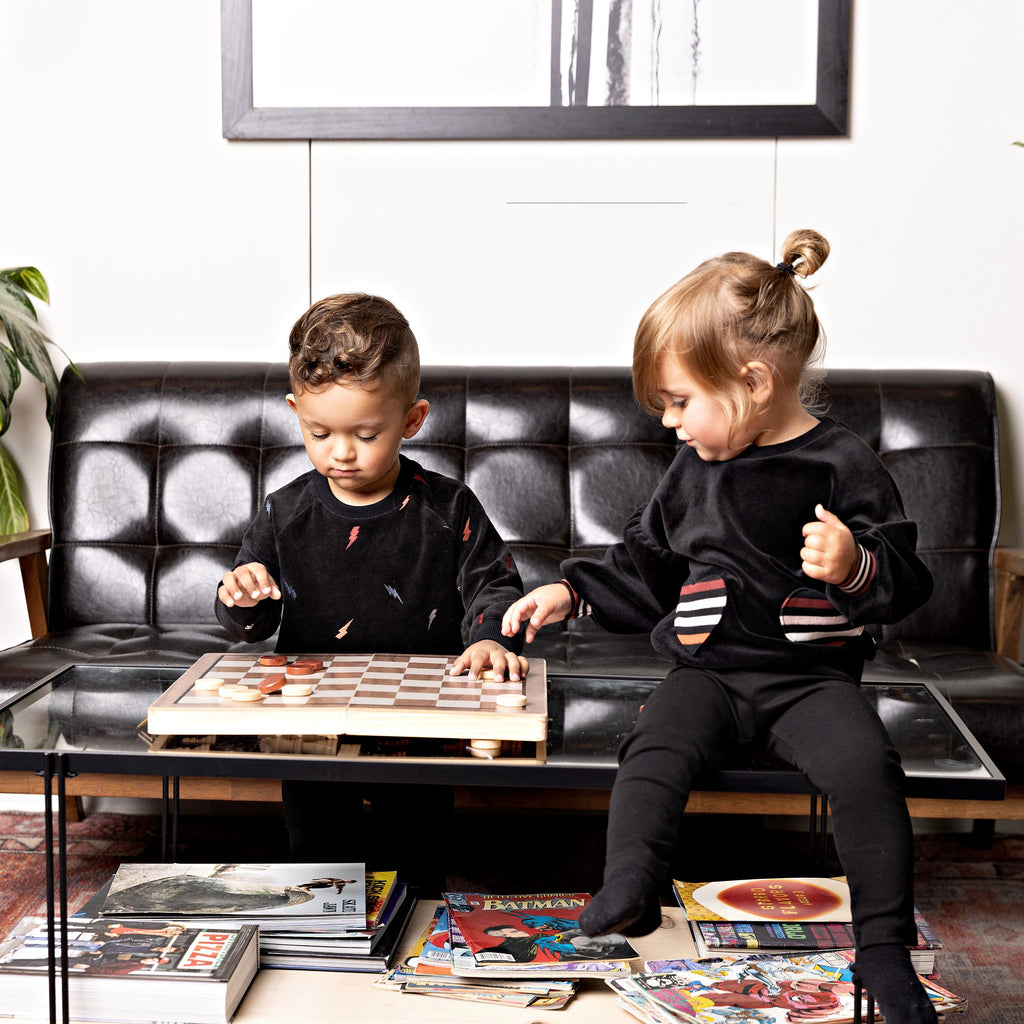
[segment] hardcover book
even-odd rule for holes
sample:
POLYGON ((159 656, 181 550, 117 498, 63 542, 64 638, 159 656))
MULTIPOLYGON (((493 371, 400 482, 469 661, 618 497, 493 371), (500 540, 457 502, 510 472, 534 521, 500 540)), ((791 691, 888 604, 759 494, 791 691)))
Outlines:
POLYGON ((186 917, 200 917, 205 921, 276 924, 286 918, 293 927, 304 922, 312 928, 328 920, 333 926, 355 929, 366 928, 366 881, 364 864, 349 863, 212 864, 178 864, 127 863, 119 865, 102 905, 100 915, 186 917))
MULTIPOLYGON (((178 1021, 189 1024, 224 1024, 229 1021, 258 969, 257 927, 248 924, 229 928, 190 927, 155 919, 145 927, 113 917, 67 919, 68 988, 68 1018, 119 1021, 178 1021)), ((0 945, 0 985, 3 1013, 17 1017, 49 1017, 49 935, 45 918, 23 917, 0 945)), ((55 953, 59 963, 61 938, 58 926, 55 936, 55 953)), ((58 1003, 62 987, 57 985, 58 1003)))
MULTIPOLYGON (((851 920, 849 891, 844 877, 828 878, 777 878, 701 883, 674 881, 673 886, 677 901, 686 914, 698 953, 706 956, 722 951, 744 952, 755 950, 780 953, 844 949, 855 946, 851 920), (726 919, 721 912, 732 912, 735 916, 726 919)), ((918 932, 917 943, 911 950, 911 960, 917 972, 928 973, 934 969, 934 952, 942 946, 927 921, 915 910, 918 932)))
POLYGON ((677 900, 690 921, 769 921, 773 922, 810 921, 847 922, 852 921, 849 889, 844 877, 774 877, 725 881, 689 882, 674 880, 673 884, 677 900))

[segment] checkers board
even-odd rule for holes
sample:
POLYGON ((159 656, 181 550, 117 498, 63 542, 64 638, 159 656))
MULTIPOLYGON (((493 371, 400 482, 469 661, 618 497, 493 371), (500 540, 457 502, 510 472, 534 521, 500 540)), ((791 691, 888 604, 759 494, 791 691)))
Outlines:
POLYGON ((289 656, 289 664, 312 657, 323 662, 323 668, 306 675, 287 676, 287 681, 309 683, 313 691, 307 696, 286 696, 277 691, 252 701, 243 701, 195 686, 199 680, 213 677, 258 692, 259 683, 286 672, 287 666, 262 666, 256 653, 205 654, 149 707, 147 731, 154 735, 266 735, 275 734, 486 738, 506 740, 544 741, 547 729, 547 695, 545 662, 534 659, 525 680, 511 682, 449 675, 455 656, 372 654, 289 656), (525 708, 503 708, 495 699, 502 693, 525 694, 525 708))

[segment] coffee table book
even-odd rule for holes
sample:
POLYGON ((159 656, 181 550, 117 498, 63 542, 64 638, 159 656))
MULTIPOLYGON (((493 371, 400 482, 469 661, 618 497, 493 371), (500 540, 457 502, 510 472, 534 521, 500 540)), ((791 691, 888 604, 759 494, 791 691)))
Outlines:
MULTIPOLYGON (((145 930, 116 918, 68 919, 68 1018, 121 1022, 179 1022, 183 1024, 225 1024, 230 1020, 258 970, 258 929, 250 924, 231 928, 184 927, 154 920, 145 930)), ((0 1013, 18 1018, 47 1018, 50 988, 47 919, 25 916, 0 945, 0 1013)), ((62 988, 59 977, 56 987, 57 1013, 61 1013, 62 988)), ((55 936, 58 964, 60 955, 59 922, 55 936)))
POLYGON ((334 927, 358 930, 366 927, 366 889, 365 866, 361 863, 282 863, 278 864, 214 863, 126 863, 119 865, 99 909, 99 916, 116 915, 129 917, 164 916, 179 919, 193 918, 216 924, 249 923, 281 928, 285 922, 294 930, 319 927, 328 922, 334 927))

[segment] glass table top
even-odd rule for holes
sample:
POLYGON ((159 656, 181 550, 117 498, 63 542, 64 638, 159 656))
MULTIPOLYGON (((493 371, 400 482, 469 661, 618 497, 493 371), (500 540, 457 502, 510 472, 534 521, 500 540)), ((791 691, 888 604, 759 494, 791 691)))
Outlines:
MULTIPOLYGON (((412 781, 410 762, 397 759, 359 759, 196 754, 174 750, 151 752, 139 732, 153 700, 184 673, 176 666, 74 665, 55 673, 0 706, 0 769, 14 769, 44 752, 59 752, 75 771, 102 771, 128 774, 211 775, 412 781)), ((553 675, 548 678, 548 737, 542 762, 502 764, 502 760, 416 763, 418 780, 446 784, 478 784, 608 788, 614 778, 616 749, 656 682, 643 679, 553 675)), ((902 758, 910 796, 999 800, 1006 789, 1002 775, 947 702, 929 684, 865 683, 862 690, 878 712, 902 758)), ((698 788, 758 792, 811 792, 803 776, 782 762, 754 757, 711 764, 698 788)))

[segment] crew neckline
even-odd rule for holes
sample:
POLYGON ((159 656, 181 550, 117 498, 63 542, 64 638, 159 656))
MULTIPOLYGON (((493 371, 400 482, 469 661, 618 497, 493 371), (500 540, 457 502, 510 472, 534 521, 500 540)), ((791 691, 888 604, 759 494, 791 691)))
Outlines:
POLYGON ((367 519, 379 517, 397 509, 408 495, 412 472, 409 461, 399 453, 400 471, 391 492, 376 502, 366 505, 350 505, 340 500, 331 489, 329 481, 326 477, 315 471, 314 486, 317 495, 321 502, 332 514, 345 519, 367 519))

